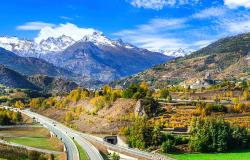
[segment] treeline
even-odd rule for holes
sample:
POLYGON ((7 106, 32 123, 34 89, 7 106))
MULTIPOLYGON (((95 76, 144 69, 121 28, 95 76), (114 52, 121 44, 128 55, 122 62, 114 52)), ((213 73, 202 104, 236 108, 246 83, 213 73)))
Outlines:
POLYGON ((128 143, 130 147, 142 149, 153 150, 160 148, 162 152, 166 153, 173 152, 175 149, 175 145, 183 144, 187 143, 187 139, 183 137, 177 136, 176 137, 170 134, 168 134, 161 132, 163 126, 160 124, 153 124, 151 123, 147 120, 145 118, 137 117, 135 121, 132 126, 125 128, 121 131, 121 134, 124 134, 127 138, 127 143, 128 143))
POLYGON ((0 110, 0 125, 11 125, 16 124, 22 122, 22 116, 20 112, 16 112, 12 111, 2 108, 0 110))
POLYGON ((3 144, 0 144, 0 158, 2 158, 10 160, 22 160, 26 159, 33 160, 54 160, 55 158, 55 156, 53 155, 44 154, 39 152, 34 151, 30 151, 26 149, 18 147, 11 146, 3 144))
POLYGON ((128 98, 137 99, 154 98, 152 97, 171 99, 171 97, 168 90, 165 89, 161 90, 155 92, 154 90, 150 90, 147 84, 148 83, 143 82, 139 84, 133 84, 129 87, 128 88, 123 90, 121 89, 114 89, 107 85, 106 85, 100 90, 93 91, 82 88, 78 88, 74 90, 71 91, 68 95, 63 97, 35 98, 31 99, 31 101, 27 104, 23 104, 19 102, 16 102, 16 107, 19 106, 19 108, 26 105, 32 107, 30 108, 39 109, 45 109, 50 107, 54 107, 62 109, 65 108, 70 108, 72 104, 76 104, 80 101, 85 100, 89 100, 90 104, 95 107, 93 113, 94 114, 98 112, 99 110, 105 106, 108 106, 112 104, 118 98, 128 98))
POLYGON ((192 122, 191 129, 191 134, 190 139, 183 137, 179 136, 175 136, 161 132, 162 126, 161 124, 156 125, 151 123, 143 118, 137 118, 133 124, 129 127, 123 129, 121 133, 127 137, 127 141, 130 147, 142 149, 153 150, 160 148, 161 152, 166 153, 176 152, 179 148, 176 146, 184 144, 188 145, 190 150, 194 152, 224 152, 229 151, 235 149, 242 149, 250 147, 250 137, 247 129, 243 127, 230 125, 229 123, 220 118, 194 118, 192 122))
POLYGON ((248 147, 250 147, 250 139, 248 131, 246 128, 238 126, 233 126, 226 122, 222 119, 218 118, 207 118, 203 119, 199 118, 194 118, 191 127, 191 135, 189 143, 189 146, 192 151, 205 152, 223 152, 228 151, 234 149, 240 149, 248 147))

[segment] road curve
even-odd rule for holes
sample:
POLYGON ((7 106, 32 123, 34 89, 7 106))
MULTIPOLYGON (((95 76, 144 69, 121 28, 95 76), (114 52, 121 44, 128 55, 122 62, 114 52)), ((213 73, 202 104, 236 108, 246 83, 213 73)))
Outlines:
POLYGON ((42 124, 52 132, 59 138, 64 142, 66 148, 67 154, 67 159, 70 160, 80 160, 79 153, 77 147, 69 135, 66 134, 61 128, 56 126, 56 125, 49 121, 43 118, 43 116, 41 116, 32 112, 31 112, 28 110, 20 110, 20 112, 30 117, 34 118, 39 122, 42 124))
POLYGON ((159 154, 155 154, 147 152, 132 148, 125 147, 108 143, 102 140, 98 137, 88 134, 77 131, 74 130, 67 127, 62 124, 44 116, 38 114, 34 112, 32 112, 28 110, 22 110, 21 112, 31 117, 42 119, 42 121, 46 121, 47 123, 56 125, 57 128, 59 128, 70 136, 74 138, 87 153, 90 159, 91 160, 103 160, 103 158, 97 149, 90 143, 87 141, 92 141, 104 146, 111 150, 113 150, 121 153, 133 155, 138 157, 145 158, 151 160, 175 160, 175 159, 165 156, 159 154))
MULTIPOLYGON (((21 112, 24 114, 28 115, 29 117, 33 117, 37 119, 41 122, 47 124, 48 124, 47 127, 49 126, 50 127, 49 130, 53 128, 55 128, 61 132, 69 137, 71 137, 70 140, 74 143, 72 140, 71 138, 75 138, 74 139, 86 152, 90 160, 104 160, 99 151, 90 143, 84 138, 81 136, 74 130, 62 124, 44 116, 38 114, 34 112, 32 112, 28 110, 22 110, 21 112)), ((76 153, 74 151, 76 147, 75 144, 72 146, 66 147, 69 152, 73 152, 76 153), (73 151, 70 150, 74 149, 73 151)), ((78 160, 79 159, 79 154, 77 151, 78 155, 78 159, 76 155, 72 158, 76 157, 77 158, 72 160, 78 160)))

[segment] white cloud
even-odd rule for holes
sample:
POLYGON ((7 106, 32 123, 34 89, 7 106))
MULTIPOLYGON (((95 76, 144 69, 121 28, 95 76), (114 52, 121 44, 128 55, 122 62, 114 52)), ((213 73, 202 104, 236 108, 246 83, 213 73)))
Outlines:
POLYGON ((173 6, 171 5, 175 5, 176 1, 174 0, 169 0, 171 1, 167 0, 132 0, 131 3, 134 6, 140 8, 152 9, 159 10, 163 8, 164 6, 168 5, 173 6))
POLYGON ((91 28, 82 28, 76 26, 76 25, 69 23, 65 23, 67 24, 61 24, 57 26, 49 26, 41 29, 39 33, 38 37, 35 38, 35 40, 38 44, 41 40, 51 37, 55 37, 55 38, 59 37, 63 35, 72 37, 75 41, 77 41, 81 39, 85 36, 87 35, 94 34, 92 33, 97 31, 91 28))
POLYGON ((28 22, 22 25, 18 26, 17 25, 17 30, 40 30, 46 27, 54 27, 55 25, 50 23, 40 22, 41 21, 37 21, 35 22, 28 22))
POLYGON ((224 8, 214 7, 210 7, 212 8, 208 8, 201 11, 197 13, 192 16, 193 18, 202 19, 213 17, 217 17, 225 14, 226 13, 226 9, 224 8))
POLYGON ((168 30, 180 28, 186 27, 185 26, 186 19, 168 19, 160 18, 156 18, 151 20, 150 20, 148 24, 141 25, 137 26, 139 30, 147 32, 158 32, 162 30, 168 30))
POLYGON ((183 41, 177 38, 172 38, 168 37, 165 33, 172 30, 177 30, 182 28, 186 26, 185 25, 186 20, 184 19, 164 19, 156 18, 158 19, 153 19, 149 21, 149 23, 141 25, 138 25, 136 28, 128 30, 123 30, 116 33, 114 34, 119 37, 120 37, 126 41, 134 44, 140 46, 138 47, 146 48, 150 50, 157 50, 161 49, 163 50, 170 49, 183 48, 187 48, 187 47, 183 41))
POLYGON ((250 0, 224 0, 224 4, 230 8, 233 9, 240 7, 241 7, 241 6, 246 8, 250 8, 250 0))
POLYGON ((135 7, 149 9, 161 10, 162 9, 166 6, 170 6, 170 7, 178 5, 183 5, 197 3, 200 1, 198 0, 130 0, 131 5, 133 5, 135 7))
POLYGON ((241 33, 250 32, 250 18, 242 21, 240 20, 231 21, 231 20, 224 21, 223 27, 229 32, 233 34, 237 34, 241 33))
POLYGON ((197 48, 202 48, 207 46, 216 40, 201 40, 196 42, 192 45, 195 46, 197 48))

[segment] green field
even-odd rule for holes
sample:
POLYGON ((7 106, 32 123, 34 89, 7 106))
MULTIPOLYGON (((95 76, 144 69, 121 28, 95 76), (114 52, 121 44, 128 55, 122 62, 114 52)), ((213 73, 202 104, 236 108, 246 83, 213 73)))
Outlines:
POLYGON ((249 160, 250 158, 250 148, 249 150, 245 150, 232 152, 228 153, 223 153, 211 154, 207 153, 193 154, 171 154, 170 156, 177 159, 178 160, 249 160))
POLYGON ((80 160, 89 160, 89 158, 87 154, 79 144, 74 140, 73 140, 76 145, 79 152, 80 160))
POLYGON ((49 139, 45 137, 17 137, 13 138, 6 138, 6 140, 11 142, 27 146, 38 148, 52 150, 56 150, 56 148, 52 146, 50 142, 49 143, 49 139))
POLYGON ((7 141, 23 145, 38 148, 51 150, 62 151, 63 149, 63 145, 61 141, 55 137, 50 137, 50 134, 48 130, 44 128, 38 127, 33 127, 31 128, 18 128, 4 129, 0 130, 0 138, 2 138, 7 141))

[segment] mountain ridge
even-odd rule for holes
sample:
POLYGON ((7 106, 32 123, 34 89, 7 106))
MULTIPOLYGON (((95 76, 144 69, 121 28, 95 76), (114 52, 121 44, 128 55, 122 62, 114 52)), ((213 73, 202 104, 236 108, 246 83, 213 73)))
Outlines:
POLYGON ((72 38, 63 35, 59 37, 50 37, 45 40, 41 40, 39 43, 26 40, 21 40, 19 45, 19 40, 16 38, 0 38, 0 45, 14 52, 21 57, 33 57, 43 59, 48 62, 59 68, 62 68, 80 76, 72 78, 79 83, 91 88, 95 84, 99 83, 100 85, 140 72, 155 65, 163 63, 173 58, 156 52, 152 52, 145 49, 139 48, 128 43, 126 43, 121 40, 112 40, 108 38, 100 32, 93 32, 92 34, 86 35, 78 41, 76 41, 72 38), (38 46, 42 43, 42 47, 38 46))
POLYGON ((114 85, 119 85, 126 86, 134 82, 146 81, 152 86, 158 88, 170 85, 183 83, 188 85, 193 84, 200 80, 204 79, 207 74, 211 75, 212 79, 221 80, 249 79, 250 77, 250 37, 250 33, 246 33, 239 35, 223 38, 191 54, 184 57, 178 58, 157 66, 145 71, 129 77, 117 82, 111 83, 114 85))

